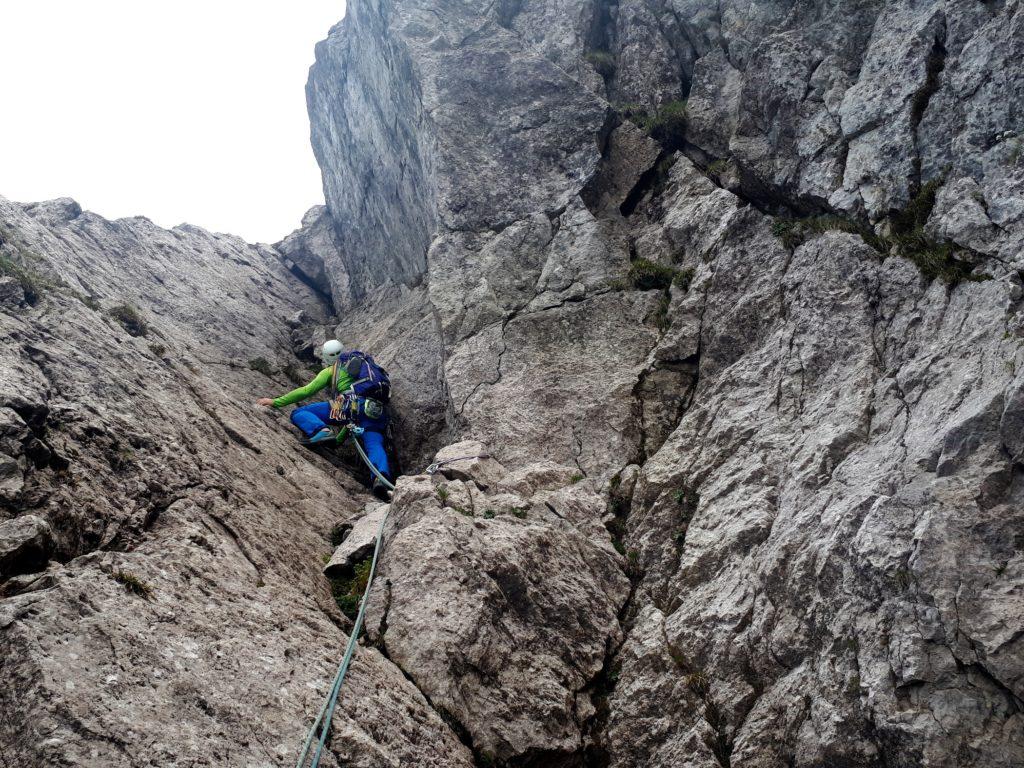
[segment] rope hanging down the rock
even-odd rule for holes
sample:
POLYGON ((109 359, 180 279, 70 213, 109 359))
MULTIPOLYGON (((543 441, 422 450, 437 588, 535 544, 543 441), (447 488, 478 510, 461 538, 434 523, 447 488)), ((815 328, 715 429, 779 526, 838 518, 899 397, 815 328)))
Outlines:
MULTIPOLYGON (((357 646, 358 638, 362 628, 368 597, 372 586, 380 551, 382 547, 383 535, 390 511, 389 507, 378 529, 371 566, 357 616, 343 657, 335 676, 327 698, 324 702, 316 719, 310 729, 297 762, 295 768, 318 768, 323 750, 325 746, 338 697, 346 674, 357 646), (315 738, 317 742, 315 750, 310 752, 315 738)), ((356 428, 349 428, 349 434, 360 456, 375 476, 391 491, 396 487, 378 470, 369 459, 357 438, 357 434, 363 431, 356 428)), ((442 466, 459 461, 490 458, 490 454, 458 457, 433 463, 427 468, 426 473, 433 476, 442 466)))
POLYGON ((376 467, 370 460, 355 435, 362 432, 362 429, 357 428, 349 428, 352 440, 361 458, 371 471, 389 490, 393 491, 395 487, 376 467), (354 431, 358 429, 358 432, 354 431))
MULTIPOLYGON (((339 666, 327 698, 323 704, 317 717, 310 729, 295 768, 318 768, 323 750, 328 736, 333 715, 342 684, 355 651, 363 623, 368 597, 372 586, 379 555, 382 545, 384 529, 390 513, 390 506, 382 519, 377 533, 374 551, 366 586, 360 603, 360 607, 342 660, 339 666), (316 748, 311 757, 310 751, 314 738, 318 739, 316 748)), ((374 468, 353 433, 352 439, 363 459, 380 480, 393 490, 394 486, 374 468)))

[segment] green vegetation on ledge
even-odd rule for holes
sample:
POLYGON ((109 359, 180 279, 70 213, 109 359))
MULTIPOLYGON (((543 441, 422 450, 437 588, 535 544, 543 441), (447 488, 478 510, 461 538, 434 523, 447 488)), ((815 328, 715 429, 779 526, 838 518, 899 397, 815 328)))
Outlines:
POLYGON ((584 59, 592 65, 597 73, 607 80, 613 76, 616 70, 616 64, 614 56, 609 51, 598 49, 594 49, 584 53, 584 59))
POLYGON ((361 600, 368 583, 372 561, 372 556, 355 565, 351 575, 344 577, 331 578, 331 592, 340 610, 348 617, 354 620, 358 612, 361 600))
POLYGON ((859 235, 866 243, 883 256, 896 255, 911 260, 928 280, 940 279, 951 287, 963 281, 982 281, 990 278, 987 274, 975 275, 971 264, 958 258, 957 254, 968 250, 952 243, 935 239, 925 232, 925 226, 934 206, 937 192, 943 179, 935 179, 924 184, 907 206, 889 216, 889 235, 880 235, 866 224, 848 217, 836 215, 826 215, 801 219, 776 218, 772 223, 771 230, 788 250, 794 249, 815 235, 829 231, 840 231, 859 235))
POLYGON ((130 336, 137 337, 143 337, 147 335, 149 330, 148 325, 137 308, 130 304, 124 303, 110 308, 107 313, 120 324, 130 336))
POLYGON ((51 282, 28 265, 40 260, 38 256, 23 247, 6 227, 0 226, 0 276, 11 277, 18 281, 25 295, 26 302, 30 305, 36 304, 46 291, 53 287, 51 282))
POLYGON ((640 290, 667 289, 673 284, 687 291, 693 276, 693 270, 688 268, 682 269, 659 264, 644 258, 638 258, 632 262, 627 277, 629 284, 633 287, 640 290))
POLYGON ((672 149, 681 147, 684 142, 687 118, 687 101, 670 101, 659 105, 655 111, 651 112, 641 106, 630 104, 617 106, 619 113, 632 121, 650 136, 661 143, 666 147, 672 149))
POLYGON ((148 600, 152 593, 152 588, 147 584, 135 575, 127 571, 119 570, 112 574, 112 578, 124 586, 127 591, 148 600))

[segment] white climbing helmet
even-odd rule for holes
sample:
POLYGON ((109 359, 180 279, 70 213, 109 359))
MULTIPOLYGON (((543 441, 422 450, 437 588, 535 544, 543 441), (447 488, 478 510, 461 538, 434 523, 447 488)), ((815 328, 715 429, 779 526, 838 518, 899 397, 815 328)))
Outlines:
POLYGON ((345 349, 339 340, 332 339, 325 342, 322 348, 321 355, 323 361, 325 365, 333 365, 338 359, 345 349))

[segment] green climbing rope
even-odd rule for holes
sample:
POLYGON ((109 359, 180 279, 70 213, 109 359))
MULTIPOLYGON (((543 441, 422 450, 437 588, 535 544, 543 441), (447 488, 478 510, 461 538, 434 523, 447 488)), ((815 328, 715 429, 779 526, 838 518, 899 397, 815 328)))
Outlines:
MULTIPOLYGON (((378 529, 373 556, 367 582, 353 628, 344 655, 335 675, 329 694, 309 731, 295 768, 318 768, 323 750, 326 742, 337 701, 344 679, 354 654, 362 627, 369 593, 371 589, 382 544, 384 529, 391 511, 389 507, 378 529), (317 742, 315 750, 310 753, 315 738, 317 742)), ((394 486, 374 468, 354 435, 352 439, 364 461, 391 490, 394 486)))
POLYGON ((370 460, 356 437, 355 433, 350 432, 353 442, 361 458, 371 471, 388 489, 393 491, 395 487, 374 465, 370 460))
MULTIPOLYGON (((323 750, 325 746, 339 693, 356 648, 359 635, 362 629, 368 596, 372 587, 379 555, 382 545, 384 531, 390 512, 389 507, 378 529, 370 570, 358 613, 344 655, 335 675, 330 691, 308 733, 295 768, 318 768, 323 750), (315 750, 311 754, 314 738, 317 742, 315 750)), ((368 457, 358 440, 355 430, 349 430, 349 434, 360 456, 375 476, 391 490, 396 487, 377 470, 368 457)), ((434 474, 444 465, 459 461, 481 458, 489 458, 489 454, 482 454, 478 456, 464 456, 434 463, 427 470, 429 474, 434 474)))

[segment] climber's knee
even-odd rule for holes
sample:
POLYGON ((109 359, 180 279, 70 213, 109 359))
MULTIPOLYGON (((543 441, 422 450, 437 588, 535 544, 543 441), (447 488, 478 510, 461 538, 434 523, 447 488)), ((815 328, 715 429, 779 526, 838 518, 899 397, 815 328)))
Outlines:
POLYGON ((329 403, 323 402, 299 407, 293 410, 290 417, 293 424, 297 427, 308 437, 315 434, 326 426, 326 421, 329 415, 329 403))

